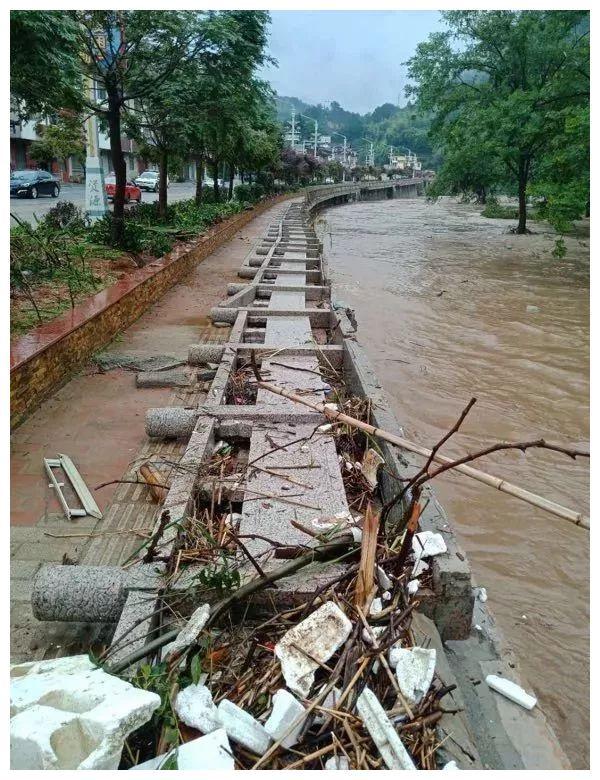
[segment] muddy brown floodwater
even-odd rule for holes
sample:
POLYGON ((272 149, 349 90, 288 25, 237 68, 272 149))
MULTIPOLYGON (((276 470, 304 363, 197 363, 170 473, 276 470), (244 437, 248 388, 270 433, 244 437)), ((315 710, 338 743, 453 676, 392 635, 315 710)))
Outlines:
MULTIPOLYGON (((477 208, 447 199, 431 205, 424 198, 364 203, 328 209, 318 219, 336 297, 355 309, 359 325, 358 340, 364 344, 408 437, 429 446, 448 430, 472 395, 478 399, 460 434, 444 448, 449 455, 497 441, 543 438, 587 449, 589 445, 589 225, 579 224, 576 235, 566 238, 567 256, 559 261, 551 256, 555 238, 548 226, 530 223, 536 235, 518 236, 508 233, 511 222, 482 218, 477 208)), ((589 534, 561 520, 462 476, 436 480, 436 493, 458 529, 479 585, 486 586, 494 615, 575 768, 589 767, 589 534)), ((538 451, 498 453, 478 462, 478 466, 569 507, 589 513, 589 461, 538 451)))

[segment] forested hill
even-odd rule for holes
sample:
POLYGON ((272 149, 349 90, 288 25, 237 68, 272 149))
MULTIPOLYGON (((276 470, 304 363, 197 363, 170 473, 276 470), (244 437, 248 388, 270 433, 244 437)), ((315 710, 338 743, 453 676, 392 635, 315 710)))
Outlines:
MULTIPOLYGON (((297 114, 296 121, 301 123, 304 137, 308 139, 313 131, 313 123, 298 115, 302 113, 316 119, 319 124, 319 132, 325 135, 333 131, 346 135, 351 146, 360 152, 362 158, 367 143, 365 137, 374 142, 375 158, 376 164, 382 164, 388 161, 390 146, 394 146, 397 153, 407 147, 421 158, 425 168, 436 168, 439 160, 428 138, 430 121, 429 117, 420 115, 411 104, 401 108, 386 102, 369 113, 363 115, 345 110, 337 101, 332 101, 329 106, 308 104, 295 97, 276 96, 277 119, 283 124, 290 122, 291 109, 295 107, 297 114)), ((340 138, 334 136, 334 140, 341 142, 340 138)))

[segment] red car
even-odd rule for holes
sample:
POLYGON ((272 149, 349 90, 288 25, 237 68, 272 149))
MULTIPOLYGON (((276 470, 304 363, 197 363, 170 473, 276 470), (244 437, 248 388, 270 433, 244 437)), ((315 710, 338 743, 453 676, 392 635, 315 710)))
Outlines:
MULTIPOLYGON (((129 180, 126 184, 125 195, 125 203, 129 203, 131 201, 141 202, 142 198, 142 193, 141 189, 129 180)), ((114 199, 116 187, 116 178, 114 172, 105 177, 105 190, 108 200, 112 202, 114 199)))

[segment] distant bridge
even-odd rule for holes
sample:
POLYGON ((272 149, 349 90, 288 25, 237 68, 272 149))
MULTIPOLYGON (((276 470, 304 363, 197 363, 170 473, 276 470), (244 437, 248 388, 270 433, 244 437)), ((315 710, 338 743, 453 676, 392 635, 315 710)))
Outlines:
POLYGON ((399 198, 410 198, 418 196, 424 191, 427 179, 422 178, 381 181, 346 182, 333 185, 323 185, 307 188, 305 192, 305 209, 309 212, 323 204, 331 205, 366 200, 377 200, 399 198))

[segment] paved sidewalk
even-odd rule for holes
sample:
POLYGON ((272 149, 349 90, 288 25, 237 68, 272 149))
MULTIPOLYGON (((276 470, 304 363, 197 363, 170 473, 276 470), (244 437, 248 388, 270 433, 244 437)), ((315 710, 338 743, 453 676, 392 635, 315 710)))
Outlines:
MULTIPOLYGON (((11 657, 14 661, 31 660, 78 652, 110 635, 108 627, 40 623, 33 618, 29 602, 33 576, 42 563, 120 564, 143 540, 139 535, 116 533, 130 528, 142 533, 152 527, 156 511, 146 488, 126 483, 109 485, 95 492, 97 484, 135 478, 136 466, 148 458, 176 462, 182 447, 177 443, 165 444, 148 441, 144 431, 144 415, 149 406, 195 405, 201 397, 198 389, 135 389, 135 371, 118 368, 101 373, 91 364, 44 404, 11 435, 11 657), (67 522, 49 485, 43 466, 43 457, 56 457, 60 452, 70 455, 105 515, 102 522, 86 517, 67 522)), ((189 343, 225 341, 230 330, 210 326, 207 312, 222 299, 224 286, 231 281, 238 282, 237 271, 249 249, 280 211, 288 206, 285 202, 258 216, 166 294, 103 352, 112 356, 134 356, 140 360, 158 355, 185 361, 189 343)))

